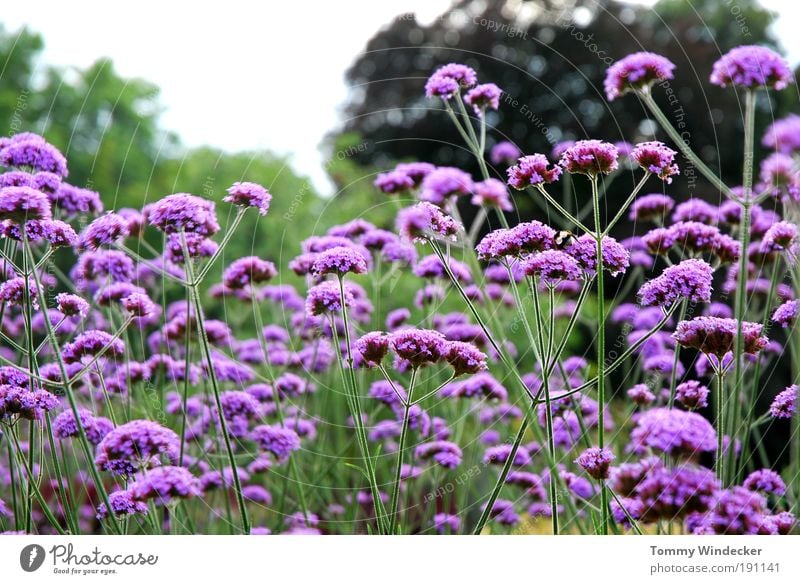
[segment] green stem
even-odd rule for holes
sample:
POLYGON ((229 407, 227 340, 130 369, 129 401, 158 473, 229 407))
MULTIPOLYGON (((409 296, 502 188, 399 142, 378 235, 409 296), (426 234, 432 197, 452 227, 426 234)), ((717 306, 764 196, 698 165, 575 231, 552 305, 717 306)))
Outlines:
POLYGON ((407 399, 403 400, 404 412, 398 450, 394 479, 394 483, 391 501, 391 514, 389 530, 389 534, 393 535, 396 529, 398 514, 399 496, 402 468, 410 419, 410 411, 417 371, 416 367, 412 369, 407 399))

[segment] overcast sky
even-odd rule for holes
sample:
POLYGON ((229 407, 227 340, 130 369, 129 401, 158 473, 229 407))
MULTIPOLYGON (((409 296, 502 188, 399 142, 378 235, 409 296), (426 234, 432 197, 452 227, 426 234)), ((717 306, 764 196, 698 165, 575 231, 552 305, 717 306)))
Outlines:
MULTIPOLYGON (((239 0, 209 3, 144 0, 117 5, 107 0, 83 0, 79 2, 30 0, 4 3, 0 19, 9 31, 25 26, 44 35, 46 45, 42 62, 84 68, 103 55, 111 58, 121 76, 145 78, 161 87, 161 101, 166 107, 162 125, 176 132, 188 146, 207 144, 229 150, 263 148, 290 154, 295 170, 311 176, 322 191, 328 190, 318 146, 324 134, 337 125, 339 108, 346 96, 344 72, 372 35, 400 13, 416 12, 421 22, 429 21, 449 6, 449 0, 344 0, 247 2, 239 0)), ((782 13, 775 27, 794 65, 800 60, 800 37, 795 30, 800 9, 796 0, 764 0, 765 5, 782 13)), ((735 9, 736 0, 720 0, 735 9)))

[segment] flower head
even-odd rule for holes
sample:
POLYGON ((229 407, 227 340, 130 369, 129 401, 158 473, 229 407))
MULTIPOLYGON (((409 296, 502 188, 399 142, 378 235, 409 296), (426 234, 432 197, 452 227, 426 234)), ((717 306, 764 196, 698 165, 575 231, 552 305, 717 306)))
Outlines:
POLYGON ((750 89, 771 88, 778 90, 785 88, 793 79, 792 71, 785 59, 769 48, 754 45, 738 46, 731 50, 714 63, 710 79, 711 83, 723 87, 730 84, 739 85, 750 89))
POLYGON ((658 193, 643 196, 636 199, 631 205, 629 213, 629 219, 634 220, 645 221, 660 220, 667 216, 674 206, 674 201, 671 197, 658 193))
POLYGON ((629 91, 646 89, 656 82, 672 79, 675 65, 665 57, 649 52, 638 52, 627 56, 611 65, 607 71, 604 86, 607 97, 610 102, 629 91))
POLYGON ((39 190, 26 186, 9 186, 0 188, 0 220, 10 220, 16 223, 24 223, 30 220, 48 220, 52 218, 51 206, 48 197, 39 190))
POLYGON ((256 183, 248 182, 237 182, 227 189, 228 195, 222 199, 224 201, 242 207, 256 207, 260 215, 264 216, 268 213, 272 196, 264 187, 256 183))
POLYGON ((539 277, 547 284, 551 285, 563 280, 569 280, 576 281, 581 279, 582 275, 581 269, 577 260, 570 255, 560 250, 547 250, 534 254, 524 261, 523 265, 523 269, 526 275, 539 277))
POLYGON ((640 289, 638 295, 642 306, 668 306, 681 299, 686 299, 692 302, 709 302, 711 298, 713 273, 712 267, 706 261, 695 259, 689 259, 675 265, 667 267, 661 275, 645 283, 640 289))
POLYGON ((521 190, 529 186, 535 186, 541 184, 548 184, 557 181, 563 172, 560 166, 551 165, 545 154, 536 154, 520 157, 516 165, 512 166, 507 169, 508 179, 508 184, 516 189, 521 190))
POLYGON ((677 409, 655 408, 642 413, 638 419, 636 426, 632 432, 630 449, 635 452, 643 452, 647 447, 665 453, 675 455, 695 456, 701 452, 714 452, 717 448, 717 433, 708 421, 698 414, 677 409))
POLYGON ((332 274, 340 276, 348 273, 359 274, 367 273, 368 267, 367 260, 364 255, 357 248, 341 246, 332 248, 324 251, 317 256, 311 268, 312 273, 318 276, 322 276, 332 274))
POLYGON ((498 208, 505 211, 510 211, 514 208, 511 203, 507 188, 503 182, 497 179, 491 178, 475 183, 473 188, 474 194, 471 200, 472 204, 480 206, 484 205, 498 208))
POLYGON ((579 457, 574 462, 581 467, 593 478, 600 480, 604 480, 608 478, 609 474, 609 468, 612 461, 615 458, 612 452, 606 448, 592 447, 583 451, 579 457))
MULTIPOLYGON (((597 241, 589 234, 584 234, 576 239, 565 250, 568 254, 575 258, 583 269, 590 273, 595 273, 597 269, 597 241)), ((614 276, 624 272, 629 265, 630 253, 612 237, 607 236, 602 239, 603 268, 614 276)))
POLYGON ((792 385, 777 394, 772 403, 769 410, 772 417, 779 418, 791 419, 795 413, 798 394, 800 394, 800 386, 796 385, 792 385))
POLYGON ((98 468, 120 475, 132 475, 138 470, 158 466, 162 457, 174 464, 179 457, 180 441, 176 433, 155 422, 148 420, 134 420, 117 427, 106 434, 97 446, 95 457, 95 463, 98 468))
POLYGON ((424 329, 402 329, 389 334, 389 345, 398 357, 407 361, 415 368, 425 364, 439 362, 446 354, 449 347, 444 335, 436 331, 424 329))
POLYGON ((490 159, 493 165, 507 164, 507 165, 518 159, 521 153, 518 147, 512 143, 507 141, 501 141, 491 148, 490 155, 490 159))
POLYGON ((650 141, 637 144, 631 153, 631 157, 645 170, 650 172, 656 175, 668 184, 672 182, 672 176, 679 173, 678 165, 673 162, 677 152, 667 147, 663 143, 656 141, 650 141))
POLYGON ((444 355, 444 359, 454 368, 454 376, 466 374, 474 374, 487 368, 486 362, 487 356, 471 343, 456 341, 451 341, 447 343, 444 355))
MULTIPOLYGON (((733 350, 737 335, 738 321, 734 319, 701 316, 688 321, 679 322, 673 337, 681 345, 688 348, 693 348, 707 354, 713 355, 721 359, 727 353, 733 350)), ((761 351, 768 344, 768 339, 761 335, 762 327, 761 323, 742 322, 743 346, 746 353, 755 354, 761 351)))
POLYGON ((278 460, 282 462, 288 459, 292 452, 301 449, 300 437, 295 431, 289 428, 279 426, 261 425, 254 428, 251 434, 250 438, 260 446, 264 450, 274 455, 278 460))
POLYGON ((498 110, 499 102, 502 91, 498 86, 493 83, 484 83, 476 86, 468 91, 464 98, 464 102, 472 106, 477 116, 481 117, 486 109, 498 110))
POLYGON ((127 237, 129 233, 128 228, 128 222, 121 216, 112 212, 106 214, 97 218, 84 229, 80 236, 80 248, 95 250, 103 246, 112 245, 118 241, 127 237))
POLYGON ((223 285, 230 289, 234 290, 243 289, 253 285, 260 284, 269 281, 277 275, 277 270, 272 262, 261 259, 256 256, 247 256, 236 260, 223 272, 223 285))
POLYGON ((678 384, 675 390, 675 396, 676 400, 689 410, 704 408, 708 406, 709 389, 698 381, 694 380, 689 380, 682 383, 678 384))
POLYGON ((462 226, 436 206, 428 202, 423 202, 402 210, 397 214, 397 229, 401 236, 413 241, 424 241, 428 236, 450 239, 455 239, 456 235, 463 230, 462 226))
POLYGON ((474 70, 466 65, 454 63, 450 63, 441 67, 434 72, 428 80, 425 87, 425 92, 427 97, 440 97, 444 99, 449 99, 461 88, 468 88, 474 86, 477 82, 477 76, 474 70))
POLYGON ((30 133, 23 133, 13 137, 0 148, 0 166, 16 168, 29 168, 36 171, 53 173, 61 177, 66 177, 68 173, 66 160, 59 150, 47 142, 40 136, 30 133))
POLYGON ((174 233, 182 231, 197 233, 201 235, 208 236, 218 232, 220 228, 216 218, 215 206, 213 202, 194 195, 183 193, 169 195, 147 207, 147 216, 150 224, 166 233, 174 233))
POLYGON ((800 311, 800 301, 796 300, 790 300, 780 305, 774 312, 771 319, 785 328, 792 326, 796 320, 800 311))
POLYGON ((131 497, 134 501, 143 501, 152 500, 157 504, 166 505, 174 499, 185 499, 201 495, 200 482, 187 468, 175 466, 164 466, 151 469, 130 485, 129 490, 131 497))

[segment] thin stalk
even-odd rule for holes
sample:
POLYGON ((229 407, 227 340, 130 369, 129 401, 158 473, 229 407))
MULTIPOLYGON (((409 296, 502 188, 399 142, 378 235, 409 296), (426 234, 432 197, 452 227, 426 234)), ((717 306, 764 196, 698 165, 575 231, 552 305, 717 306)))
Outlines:
POLYGON ((411 403, 417 372, 417 367, 412 369, 407 399, 403 401, 404 411, 395 471, 393 488, 391 502, 391 513, 389 529, 389 534, 394 535, 397 523, 400 485, 403 461, 410 419, 410 413, 411 403))
MULTIPOLYGON (((721 481, 725 478, 725 471, 724 438, 725 433, 724 416, 725 405, 724 392, 724 371, 721 363, 715 367, 715 397, 715 423, 717 431, 717 450, 714 467, 716 477, 721 481)), ((735 446, 731 438, 729 441, 729 448, 734 450, 735 446)))

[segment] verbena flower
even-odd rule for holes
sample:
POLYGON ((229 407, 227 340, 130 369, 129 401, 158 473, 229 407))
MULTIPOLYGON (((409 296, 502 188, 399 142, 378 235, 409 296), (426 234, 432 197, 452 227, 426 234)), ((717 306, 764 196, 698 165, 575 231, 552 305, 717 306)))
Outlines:
POLYGON ((490 109, 497 110, 499 106, 499 102, 502 92, 500 88, 493 83, 484 83, 476 86, 468 91, 464 97, 464 102, 472 106, 474 111, 477 116, 482 117, 485 110, 490 109))
POLYGON ((95 250, 103 246, 108 246, 112 245, 128 236, 128 222, 122 217, 116 213, 110 212, 96 219, 83 230, 80 236, 80 248, 95 250))
POLYGON ((656 175, 668 184, 672 182, 672 176, 679 173, 679 168, 674 162, 677 152, 667 147, 663 143, 656 141, 637 143, 631 153, 631 158, 635 160, 643 169, 656 175))
POLYGON ((213 202, 194 195, 183 193, 169 195, 147 207, 146 214, 150 224, 166 233, 176 233, 181 231, 197 233, 201 235, 208 236, 218 232, 220 228, 216 218, 215 206, 213 202))
POLYGON ((681 383, 676 386, 675 393, 675 399, 686 408, 690 410, 705 408, 708 404, 709 389, 698 381, 694 380, 690 380, 681 383))
POLYGON ((780 305, 774 312, 771 319, 785 328, 793 326, 800 312, 800 301, 794 300, 790 300, 780 305))
POLYGON ((366 364, 373 366, 379 365, 387 355, 389 348, 389 339, 387 335, 380 331, 373 331, 367 333, 359 338, 355 344, 355 350, 366 364))
POLYGON ((666 268, 661 275, 643 284, 639 290, 638 295, 640 303, 644 306, 668 306, 679 300, 685 299, 691 302, 709 302, 711 298, 713 273, 712 267, 706 261, 695 259, 690 259, 666 268))
POLYGON ((46 195, 40 191, 26 186, 11 186, 0 188, 0 220, 9 220, 19 224, 31 220, 48 220, 52 218, 51 205, 46 195))
POLYGON ((642 413, 637 420, 635 429, 631 432, 631 443, 629 447, 633 452, 640 453, 649 448, 668 454, 692 457, 698 455, 702 452, 714 452, 717 448, 717 433, 708 421, 698 414, 675 409, 655 408, 642 413))
POLYGON ((629 220, 647 221, 660 220, 667 216, 675 204, 674 200, 670 197, 666 195, 656 193, 642 196, 638 198, 631 204, 629 212, 629 220))
POLYGON ((618 168, 618 151, 614 145, 600 140, 582 140, 577 142, 563 153, 559 162, 566 172, 573 174, 584 174, 595 177, 599 174, 609 174, 618 168))
MULTIPOLYGON (((108 497, 112 512, 117 517, 124 517, 139 514, 146 514, 148 511, 148 505, 143 501, 135 500, 130 490, 120 490, 109 493, 108 497)), ((98 505, 97 510, 97 518, 102 520, 108 516, 108 510, 104 502, 98 505)))
POLYGON ((99 193, 91 190, 78 187, 69 184, 65 182, 61 182, 55 192, 47 194, 53 209, 58 211, 61 217, 69 219, 77 216, 86 215, 95 215, 101 213, 104 208, 99 193))
POLYGON ((500 165, 502 164, 509 165, 520 157, 521 153, 518 147, 512 143, 507 141, 501 141, 493 146, 490 151, 490 160, 493 165, 500 165))
POLYGON ((717 223, 719 216, 719 208, 699 198, 692 198, 677 205, 672 216, 673 221, 678 222, 697 222, 709 225, 713 225, 717 223))
POLYGON ((487 368, 486 355, 471 343, 456 341, 451 341, 447 343, 443 358, 450 364, 454 371, 454 376, 469 374, 474 374, 487 368))
POLYGON ((426 175, 421 184, 419 197, 421 201, 426 201, 438 206, 442 206, 451 198, 469 194, 473 191, 473 180, 469 174, 455 167, 438 167, 426 175))
MULTIPOLYGON (((306 300, 306 310, 307 314, 315 316, 338 312, 342 311, 341 300, 341 291, 338 283, 333 281, 325 281, 309 289, 306 300)), ((355 301, 351 291, 345 288, 345 302, 347 306, 351 306, 355 301)))
POLYGON ((13 168, 28 168, 36 171, 53 173, 61 177, 66 177, 68 173, 66 160, 59 150, 44 140, 41 136, 30 133, 23 133, 15 136, 0 148, 0 165, 13 168))
MULTIPOLYGON (((738 321, 734 319, 701 316, 688 321, 680 321, 673 336, 678 343, 687 348, 693 348, 705 353, 721 358, 728 352, 733 350, 736 341, 738 321)), ((762 325, 758 323, 748 322, 742 322, 743 347, 744 353, 755 354, 759 352, 767 345, 768 339, 761 335, 762 325)))
POLYGON ((796 411, 796 406, 798 395, 800 392, 800 386, 793 385, 788 387, 784 390, 777 394, 772 403, 769 410, 771 417, 778 418, 791 419, 796 411))
POLYGON ((261 425, 254 428, 250 435, 250 439, 257 443, 262 449, 274 455, 278 460, 282 462, 288 459, 291 453, 301 448, 300 438, 294 430, 279 426, 261 425))
POLYGON ((185 499, 202 495, 199 481, 187 468, 175 466, 165 466, 152 469, 148 471, 129 486, 129 491, 133 499, 137 501, 146 501, 151 500, 160 505, 167 505, 174 499, 185 499))
POLYGON ((614 63, 607 71, 604 86, 607 98, 611 101, 630 91, 647 89, 655 83, 673 79, 674 64, 663 56, 648 52, 638 52, 627 56, 614 63))
POLYGON ((125 347, 123 342, 120 338, 115 338, 107 332, 99 330, 89 330, 77 336, 73 342, 65 344, 62 350, 62 357, 66 363, 80 362, 86 357, 91 357, 102 353, 107 356, 112 357, 122 357, 125 352, 125 347))
POLYGON ((513 208, 508 191, 504 183, 498 179, 490 178, 483 181, 475 183, 473 187, 474 194, 471 200, 473 205, 495 207, 505 211, 511 211, 513 208))
POLYGON ((418 445, 415 450, 415 455, 418 459, 425 460, 431 459, 442 467, 450 469, 457 467, 461 462, 463 455, 462 450, 453 442, 441 440, 430 442, 426 442, 418 445))
POLYGON ((258 209, 260 215, 264 216, 268 213, 272 196, 267 189, 260 185, 252 182, 237 182, 227 189, 228 195, 222 200, 241 207, 254 207, 258 209))
POLYGON ((615 457, 613 453, 607 448, 592 447, 583 451, 580 455, 574 462, 582 468, 593 478, 599 480, 604 480, 608 478, 610 465, 615 457))
POLYGON ((174 465, 178 460, 180 441, 176 433, 155 422, 148 420, 134 420, 117 427, 106 434, 98 445, 95 455, 95 464, 98 468, 120 475, 132 475, 139 470, 160 465, 162 457, 174 465))
POLYGON ((0 420, 9 417, 16 417, 33 421, 41 419, 44 413, 54 410, 60 405, 59 399, 53 394, 43 389, 30 389, 26 387, 3 384, 0 384, 0 420))
MULTIPOLYGON (((571 256, 577 260, 582 269, 591 274, 595 273, 597 269, 597 242, 590 234, 584 234, 573 241, 565 250, 571 256)), ((630 255, 628 251, 612 237, 606 236, 602 240, 603 268, 613 276, 624 273, 629 265, 630 255)))
POLYGON ((415 187, 415 181, 406 173, 396 169, 391 171, 379 174, 376 178, 373 184, 377 188, 382 192, 386 194, 395 194, 404 192, 415 187))
POLYGON ((465 89, 474 86, 477 82, 477 75, 473 69, 465 65, 454 63, 449 63, 436 70, 427 81, 425 87, 425 93, 427 97, 440 97, 444 99, 448 99, 461 89, 465 89))
POLYGON ((644 406, 652 403, 657 399, 646 383, 640 383, 635 385, 625 392, 636 404, 644 406))
POLYGON ((778 119, 768 126, 762 138, 762 145, 769 149, 785 154, 791 154, 800 149, 800 117, 796 114, 790 114, 784 118, 778 119))
POLYGON ((397 229, 401 236, 413 241, 423 241, 428 237, 435 237, 449 239, 454 239, 459 232, 463 230, 462 226, 451 217, 442 212, 438 207, 428 202, 423 202, 402 210, 397 214, 397 229))
POLYGON ((559 250, 547 250, 534 254, 524 261, 523 265, 523 269, 526 275, 539 277, 547 284, 551 285, 563 280, 571 280, 576 281, 581 279, 582 275, 581 269, 577 260, 570 255, 559 250))
POLYGON ((389 334, 389 344, 394 353, 400 358, 409 362, 412 366, 417 367, 431 363, 437 363, 444 358, 449 347, 444 335, 436 331, 424 329, 402 329, 389 334))
POLYGON ((552 167, 549 161, 545 155, 537 153, 519 158, 516 165, 507 168, 508 184, 516 189, 522 190, 529 186, 534 186, 542 184, 549 184, 558 180, 562 173, 561 167, 554 165, 552 167))
POLYGON ((743 482, 742 486, 752 491, 760 492, 764 494, 773 494, 777 496, 783 496, 786 490, 786 485, 778 473, 770 469, 759 469, 749 474, 743 482))
POLYGON ((698 519, 692 533, 697 534, 738 535, 754 535, 758 533, 768 512, 766 501, 762 495, 739 486, 735 486, 728 489, 719 491, 711 502, 708 512, 698 519))
POLYGON ((83 318, 88 314, 90 306, 88 302, 78 295, 66 293, 59 293, 55 298, 57 309, 66 316, 75 316, 83 318))
POLYGON ((792 71, 785 59, 769 48, 755 45, 738 46, 731 50, 714 63, 710 79, 711 83, 723 87, 730 84, 737 85, 750 89, 771 88, 778 90, 784 89, 793 79, 792 71))
MULTIPOLYGON (((78 408, 78 418, 90 443, 95 445, 99 444, 102 440, 114 427, 109 419, 95 416, 90 410, 83 408, 78 408)), ((77 421, 73 411, 70 408, 58 414, 53 421, 53 427, 54 435, 60 439, 73 438, 78 437, 80 433, 77 421)))
POLYGON ((272 262, 261 259, 256 256, 247 256, 236 260, 224 271, 222 280, 223 285, 231 289, 240 289, 269 281, 277 275, 277 270, 272 262))

